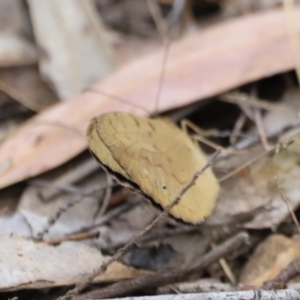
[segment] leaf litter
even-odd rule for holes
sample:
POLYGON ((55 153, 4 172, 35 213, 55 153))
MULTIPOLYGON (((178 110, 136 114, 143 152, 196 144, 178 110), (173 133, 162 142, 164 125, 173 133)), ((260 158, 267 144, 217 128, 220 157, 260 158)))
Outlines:
MULTIPOLYGON (((166 110, 185 105, 194 101, 212 96, 254 80, 292 69, 293 63, 290 56, 289 43, 284 26, 284 14, 282 10, 278 10, 234 20, 208 29, 200 35, 195 34, 173 43, 166 67, 163 90, 159 104, 159 109, 166 110), (190 55, 193 59, 187 58, 184 54, 191 51, 190 55), (218 50, 214 45, 218 39, 218 50), (249 36, 244 33, 248 28, 249 36), (232 39, 227 38, 232 35, 232 39)), ((0 166, 9 162, 11 167, 0 174, 0 187, 4 187, 14 183, 39 174, 57 166, 77 155, 87 147, 86 139, 75 133, 84 134, 90 119, 100 112, 121 111, 134 113, 144 116, 146 111, 153 112, 153 99, 155 99, 161 68, 163 50, 159 50, 152 54, 127 64, 97 84, 93 88, 96 93, 87 92, 65 103, 51 107, 47 110, 33 118, 17 130, 0 148, 0 166), (47 151, 49 144, 55 143, 57 151, 54 156, 52 151, 47 151), (23 140, 27 141, 21 149, 16 146, 23 140), (125 103, 114 99, 129 99, 125 103), (35 143, 36 139, 40 139, 41 143, 35 143), (72 127, 72 131, 65 129, 72 127), (115 96, 113 100, 109 95, 115 96), (72 147, 68 144, 72 141, 72 147), (143 110, 137 109, 142 106, 143 110)))
MULTIPOLYGON (((258 103, 261 98, 274 101, 272 93, 277 93, 275 99, 296 113, 292 116, 286 112, 263 109, 261 128, 270 143, 285 142, 286 148, 278 153, 274 151, 268 156, 260 142, 254 117, 259 107, 249 109, 247 103, 238 103, 238 112, 247 116, 237 136, 237 144, 252 144, 240 153, 226 154, 213 166, 220 179, 263 152, 262 157, 222 182, 222 190, 214 212, 204 225, 196 227, 187 226, 168 218, 161 221, 137 243, 136 247, 117 262, 113 263, 97 282, 119 282, 119 293, 131 294, 134 289, 126 293, 126 283, 122 280, 146 274, 131 267, 167 272, 171 268, 194 263, 206 253, 214 255, 214 244, 228 239, 243 228, 250 234, 251 242, 226 253, 226 261, 219 257, 192 279, 216 280, 216 285, 229 281, 232 271, 241 284, 234 289, 260 288, 264 281, 272 280, 293 261, 298 258, 298 233, 291 214, 293 210, 298 218, 299 196, 299 141, 297 133, 282 134, 289 127, 296 127, 299 108, 299 92, 292 73, 287 72, 294 67, 289 48, 289 41, 284 26, 285 18, 281 6, 274 11, 268 5, 253 9, 261 12, 252 15, 245 3, 245 15, 240 15, 234 7, 235 19, 222 8, 223 17, 215 21, 201 23, 206 28, 198 34, 191 34, 172 44, 166 67, 159 107, 161 111, 186 106, 191 102, 219 96, 223 92, 237 88, 248 94, 255 85, 258 90, 258 103), (271 87, 267 97, 259 95, 267 85, 261 78, 270 77, 271 87), (283 84, 280 92, 276 81, 279 77, 283 84), (251 257, 246 265, 240 262, 251 257), (226 22, 220 20, 226 15, 226 22), (214 41, 219 40, 217 48, 214 41)), ((78 93, 88 84, 84 77, 73 93, 74 83, 55 78, 58 73, 45 56, 37 57, 35 46, 30 40, 24 57, 9 64, 15 74, 19 74, 21 82, 28 75, 22 69, 34 70, 37 79, 27 91, 11 79, 9 88, 3 88, 10 102, 15 100, 35 111, 45 109, 6 137, 0 148, 0 184, 3 188, 19 182, 11 187, 19 192, 11 193, 9 188, 1 190, 0 221, 0 236, 2 244, 1 291, 16 291, 29 288, 34 290, 47 287, 72 285, 82 281, 103 263, 103 253, 113 255, 119 247, 124 246, 159 214, 151 205, 143 201, 138 205, 134 195, 115 185, 105 188, 112 190, 112 199, 103 215, 95 215, 104 198, 105 189, 99 192, 99 187, 107 185, 106 176, 94 162, 90 163, 86 153, 64 165, 87 147, 84 132, 89 120, 100 113, 117 110, 146 115, 145 111, 131 104, 141 104, 146 111, 153 112, 151 102, 155 97, 162 60, 162 49, 141 59, 135 59, 138 47, 145 50, 145 42, 138 35, 151 36, 153 24, 148 23, 138 33, 120 33, 117 45, 106 45, 118 48, 116 60, 122 67, 95 85, 92 92, 86 92, 66 102, 47 108, 59 98, 78 93), (37 61, 42 75, 37 74, 37 61), (38 175, 33 181, 22 182, 38 175), (77 242, 67 241, 74 238, 77 242)), ((236 118, 217 121, 206 118, 211 127, 218 127, 216 140, 228 146, 228 137, 224 138, 225 131, 232 130, 236 118)), ((198 109, 192 107, 193 117, 205 109, 217 114, 219 101, 203 101, 198 109)), ((60 59, 60 52, 46 47, 45 38, 34 30, 38 43, 51 58, 60 59)), ((34 27, 43 22, 43 14, 35 12, 34 27)), ((156 40, 149 38, 149 49, 158 48, 156 40)), ((99 43, 98 36, 93 33, 89 45, 99 43)), ((107 35, 117 32, 115 28, 106 31, 103 26, 102 34, 107 35)), ((30 0, 30 10, 38 9, 38 4, 30 0)), ((9 63, 9 55, 0 53, 0 58, 9 63)), ((81 58, 77 66, 73 65, 68 71, 73 71, 84 62, 81 58)), ((225 104, 226 109, 233 111, 234 104, 225 104)), ((9 75, 2 65, 3 79, 9 75)), ((19 28, 15 31, 18 37, 23 35, 19 28)), ((95 65, 86 73, 93 75, 95 65)), ((140 23, 146 19, 144 10, 140 23)), ((195 280, 196 287, 204 284, 195 280)), ((139 289, 138 281, 131 281, 139 289)), ((87 17, 85 22, 93 22, 87 17)), ((83 33, 76 33, 81 38, 83 33)))

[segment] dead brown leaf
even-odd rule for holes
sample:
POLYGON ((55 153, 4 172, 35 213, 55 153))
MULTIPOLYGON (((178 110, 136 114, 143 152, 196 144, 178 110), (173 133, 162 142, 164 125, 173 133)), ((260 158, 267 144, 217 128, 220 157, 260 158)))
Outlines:
POLYGON ((0 90, 4 91, 8 95, 21 103, 25 106, 35 111, 40 111, 53 104, 58 101, 57 97, 41 79, 38 70, 37 66, 33 65, 29 66, 10 68, 6 68, 0 69, 0 90))
MULTIPOLYGON (((223 182, 220 196, 213 214, 210 218, 211 222, 225 216, 233 218, 236 216, 254 213, 253 219, 244 225, 247 228, 254 228, 258 229, 267 228, 275 228, 290 215, 286 202, 282 198, 275 181, 273 175, 277 176, 279 184, 285 195, 289 200, 289 204, 292 210, 296 209, 300 204, 300 190, 299 185, 300 171, 298 167, 300 160, 300 154, 288 148, 270 158, 266 156, 254 162, 233 177, 223 182)), ((258 146, 249 150, 247 154, 233 157, 229 160, 219 163, 218 167, 222 169, 226 173, 237 168, 243 164, 242 162, 247 162, 260 153, 264 153, 262 146, 258 146)))
POLYGON ((264 281, 270 280, 274 278, 295 259, 300 257, 300 237, 295 235, 293 238, 288 238, 282 235, 274 234, 269 237, 262 243, 257 247, 254 253, 244 268, 240 278, 240 282, 246 284, 257 286, 261 286, 264 281))

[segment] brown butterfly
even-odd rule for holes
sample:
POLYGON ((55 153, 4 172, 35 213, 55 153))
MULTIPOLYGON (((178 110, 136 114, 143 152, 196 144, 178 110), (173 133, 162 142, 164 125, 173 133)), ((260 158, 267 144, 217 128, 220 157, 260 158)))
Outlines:
MULTIPOLYGON (((104 114, 92 119, 87 131, 87 137, 90 149, 102 165, 119 183, 132 189, 164 208, 170 204, 180 192, 185 185, 189 183, 195 173, 203 168, 207 163, 206 157, 196 144, 192 142, 188 135, 167 119, 148 119, 121 112, 104 114)), ((195 184, 183 196, 179 203, 172 208, 170 212, 172 216, 185 222, 195 224, 204 221, 206 217, 210 215, 215 205, 219 192, 219 183, 209 167, 198 179, 195 184)))

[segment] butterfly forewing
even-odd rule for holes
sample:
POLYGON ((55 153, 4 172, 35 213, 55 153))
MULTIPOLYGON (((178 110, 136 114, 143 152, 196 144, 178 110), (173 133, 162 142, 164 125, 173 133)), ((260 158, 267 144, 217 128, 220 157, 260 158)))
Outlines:
POLYGON ((121 175, 126 178, 129 176, 126 172, 118 163, 114 158, 112 154, 105 144, 103 142, 101 138, 101 135, 99 131, 100 129, 100 117, 92 119, 90 123, 86 133, 89 145, 89 147, 92 152, 98 159, 102 165, 109 168, 114 172, 121 174, 121 175))
MULTIPOLYGON (((191 141, 189 137, 172 123, 162 119, 147 119, 120 112, 101 115, 89 126, 88 137, 91 150, 104 165, 108 164, 116 172, 120 171, 121 175, 138 185, 141 192, 164 208, 172 202, 185 185, 189 183, 195 173, 203 168, 207 162, 205 156, 197 146, 191 141), (97 146, 98 140, 101 147, 97 146)), ((219 185, 211 169, 207 169, 198 179, 195 185, 190 188, 182 198, 179 204, 173 207, 170 213, 175 217, 190 223, 198 223, 204 220, 212 211, 219 191, 219 185)))

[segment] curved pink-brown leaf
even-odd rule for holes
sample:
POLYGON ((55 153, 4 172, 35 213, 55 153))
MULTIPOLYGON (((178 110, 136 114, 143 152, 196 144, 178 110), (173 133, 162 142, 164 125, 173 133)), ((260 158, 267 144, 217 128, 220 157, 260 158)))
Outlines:
MULTIPOLYGON (((159 108, 163 110, 180 106, 196 100, 205 98, 266 76, 292 69, 293 65, 286 29, 285 19, 283 11, 278 10, 235 19, 197 33, 173 44, 169 52, 162 92, 160 97, 159 108)), ((17 130, 3 142, 0 148, 0 184, 1 188, 49 170, 67 161, 82 151, 88 146, 84 137, 86 128, 91 118, 99 114, 110 111, 125 111, 145 115, 145 111, 139 110, 136 105, 142 106, 151 113, 154 109, 154 101, 157 91, 163 55, 163 49, 152 55, 135 61, 125 66, 97 84, 94 88, 130 101, 133 106, 102 95, 87 92, 67 102, 56 105, 37 115, 17 130)), ((296 10, 297 30, 300 31, 300 10, 296 10)))

